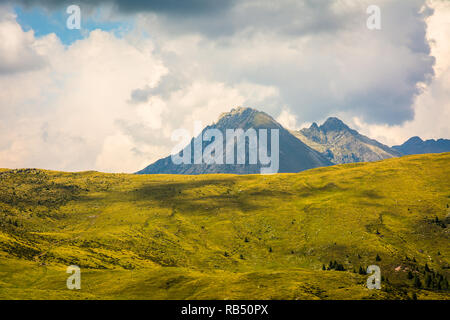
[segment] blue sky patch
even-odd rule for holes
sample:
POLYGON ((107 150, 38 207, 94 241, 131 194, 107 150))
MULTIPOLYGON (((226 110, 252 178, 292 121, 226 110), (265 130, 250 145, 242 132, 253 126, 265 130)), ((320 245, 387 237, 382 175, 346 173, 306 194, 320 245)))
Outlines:
POLYGON ((63 7, 59 10, 50 11, 39 7, 25 8, 17 6, 14 9, 17 16, 17 20, 24 30, 28 30, 33 29, 37 37, 43 36, 54 32, 61 40, 62 44, 69 45, 75 41, 85 38, 91 30, 100 29, 109 32, 113 32, 117 37, 121 37, 125 33, 133 28, 133 22, 131 18, 118 21, 107 21, 104 19, 100 8, 96 9, 93 13, 83 15, 83 10, 81 7, 81 29, 67 29, 66 23, 69 16, 63 7))

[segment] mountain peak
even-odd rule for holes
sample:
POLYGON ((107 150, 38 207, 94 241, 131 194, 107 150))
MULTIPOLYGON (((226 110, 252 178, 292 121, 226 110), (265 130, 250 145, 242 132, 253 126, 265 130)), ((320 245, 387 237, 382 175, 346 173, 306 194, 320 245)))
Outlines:
MULTIPOLYGON (((278 130, 278 146, 279 150, 278 154, 273 154, 273 157, 277 157, 279 166, 278 172, 297 172, 313 168, 331 165, 332 163, 323 155, 309 147, 287 130, 283 128, 280 124, 269 115, 264 112, 250 108, 240 107, 235 107, 230 112, 222 113, 217 122, 204 128, 201 133, 195 139, 200 139, 202 150, 201 154, 211 144, 202 138, 206 129, 217 129, 222 132, 225 144, 222 149, 223 155, 223 159, 228 159, 226 154, 229 143, 226 139, 228 139, 227 130, 244 129, 242 130, 254 129, 257 133, 257 138, 262 140, 261 130, 267 130, 272 138, 272 129, 278 130)), ((217 173, 250 174, 260 173, 262 168, 268 167, 261 162, 255 163, 249 163, 250 143, 250 139, 243 138, 246 145, 245 152, 244 163, 238 162, 237 156, 233 163, 224 162, 211 164, 203 162, 204 158, 199 164, 194 162, 195 147, 192 143, 194 138, 191 141, 182 151, 184 156, 184 150, 191 150, 191 159, 180 164, 174 163, 171 156, 158 160, 137 173, 142 174, 196 174, 217 173)), ((270 139, 270 152, 271 156, 275 146, 270 139)), ((235 139, 231 137, 231 144, 235 144, 235 139)), ((258 139, 258 148, 261 144, 258 139)), ((269 140, 269 135, 265 137, 269 140)))
POLYGON ((228 112, 224 112, 219 116, 219 120, 224 117, 228 117, 237 115, 241 114, 245 112, 249 112, 256 111, 256 110, 246 107, 238 106, 234 108, 233 108, 228 112))
POLYGON ((227 128, 243 128, 247 129, 251 127, 258 128, 262 127, 273 128, 282 128, 272 117, 265 113, 248 107, 243 107, 240 106, 233 108, 230 112, 222 113, 219 118, 217 122, 215 123, 217 127, 222 129, 227 128))
POLYGON ((416 136, 415 136, 413 137, 412 137, 405 142, 405 144, 411 144, 422 143, 423 141, 420 137, 416 136))
POLYGON ((335 117, 329 117, 320 127, 323 131, 327 132, 328 131, 338 131, 342 130, 349 129, 349 128, 344 122, 339 119, 335 117))
POLYGON ((346 125, 343 121, 335 117, 330 117, 319 127, 314 123, 308 129, 304 128, 296 133, 297 137, 312 148, 321 153, 332 162, 337 164, 368 161, 376 161, 401 155, 398 152, 378 142, 360 134, 346 125))

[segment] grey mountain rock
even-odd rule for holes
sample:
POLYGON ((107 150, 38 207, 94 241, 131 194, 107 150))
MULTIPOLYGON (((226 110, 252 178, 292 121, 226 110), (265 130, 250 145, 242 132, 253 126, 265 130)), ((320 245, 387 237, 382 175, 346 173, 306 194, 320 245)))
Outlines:
MULTIPOLYGON (((254 109, 238 107, 220 116, 217 122, 205 128, 201 134, 207 129, 219 129, 225 138, 227 129, 243 129, 244 131, 252 128, 256 130, 263 129, 279 129, 279 173, 294 173, 313 168, 333 165, 328 159, 302 142, 284 128, 270 116, 263 112, 258 111, 254 109)), ((246 164, 174 164, 170 156, 159 160, 138 172, 138 174, 187 174, 192 175, 217 173, 238 174, 256 174, 260 173, 261 165, 258 160, 258 164, 248 164, 248 152, 246 152, 246 164)), ((191 142, 192 160, 194 156, 192 139, 191 142)), ((207 143, 203 142, 203 150, 211 142, 207 143)), ((270 147, 270 134, 268 134, 268 147, 270 147)), ((224 144, 224 153, 226 148, 224 144)))
POLYGON ((315 122, 309 128, 305 128, 298 131, 291 132, 303 142, 323 155, 335 164, 376 161, 399 156, 401 155, 398 151, 365 136, 350 128, 343 122, 336 117, 329 118, 319 127, 315 122))

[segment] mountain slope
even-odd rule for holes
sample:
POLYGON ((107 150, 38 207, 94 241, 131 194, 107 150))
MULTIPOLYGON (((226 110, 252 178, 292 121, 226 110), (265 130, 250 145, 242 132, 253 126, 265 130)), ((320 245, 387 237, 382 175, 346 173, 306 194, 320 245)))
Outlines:
POLYGON ((319 127, 316 123, 313 123, 310 128, 305 128, 298 131, 291 131, 295 136, 310 147, 316 150, 329 159, 333 163, 338 164, 360 162, 368 162, 381 160, 400 156, 400 153, 376 141, 358 133, 357 131, 350 128, 337 118, 331 117, 326 120, 326 122, 319 127))
POLYGON ((445 222, 450 202, 450 153, 442 154, 409 156, 370 163, 348 164, 310 170, 295 174, 257 175, 203 175, 197 176, 106 174, 95 172, 69 173, 40 170, 0 170, 0 299, 313 299, 409 299, 414 292, 419 299, 450 299, 450 292, 441 280, 441 289, 424 285, 431 272, 425 272, 425 264, 436 273, 450 280, 450 226, 445 222), (357 274, 371 264, 379 265, 383 278, 381 290, 368 290, 365 286, 368 275, 357 274), (81 290, 68 290, 66 267, 73 264, 81 267, 81 290), (322 270, 322 266, 336 260, 346 271, 322 270), (408 276, 410 270, 424 284, 419 290, 408 276))
MULTIPOLYGON (((203 135, 206 129, 219 129, 225 138, 227 129, 241 129, 245 130, 252 128, 256 130, 263 129, 279 129, 279 168, 278 172, 283 173, 289 172, 293 173, 313 168, 331 165, 332 163, 318 152, 312 149, 299 140, 267 114, 250 108, 243 108, 239 107, 232 110, 231 112, 222 114, 217 122, 212 125, 205 128, 201 134, 203 135)), ((159 160, 138 172, 138 174, 186 174, 191 175, 213 173, 248 174, 253 174, 260 173, 262 165, 258 162, 258 164, 248 164, 248 150, 246 153, 246 164, 197 164, 174 164, 170 156, 159 160)), ((203 142, 203 151, 208 144, 203 142)), ((195 140, 191 139, 191 147, 195 140)), ((225 153, 225 145, 222 151, 225 153)), ((192 151, 192 161, 194 152, 192 151)))
POLYGON ((440 139, 436 140, 432 139, 424 141, 419 137, 413 137, 406 141, 403 145, 391 147, 403 155, 421 154, 432 153, 437 153, 450 152, 450 140, 446 139, 440 139))

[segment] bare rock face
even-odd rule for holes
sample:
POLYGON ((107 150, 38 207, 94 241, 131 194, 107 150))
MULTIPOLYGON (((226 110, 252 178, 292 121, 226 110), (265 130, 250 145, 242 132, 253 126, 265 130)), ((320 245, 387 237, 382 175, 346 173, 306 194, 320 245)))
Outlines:
MULTIPOLYGON (((217 122, 203 129, 201 135, 208 129, 216 129, 220 130, 225 138, 227 129, 240 129, 247 130, 252 128, 258 131, 260 129, 267 129, 269 134, 270 129, 279 129, 279 173, 293 173, 314 168, 332 165, 330 161, 320 153, 306 145, 267 114, 254 109, 238 107, 220 116, 217 122)), ((193 164, 194 160, 189 164, 174 164, 170 156, 159 160, 138 172, 138 174, 187 174, 192 175, 217 173, 240 174, 258 174, 264 166, 260 164, 252 164, 248 163, 248 152, 246 153, 246 164, 193 164)), ((203 142, 202 146, 203 150, 207 147, 209 143, 203 142)), ((195 143, 191 139, 191 146, 195 143)), ((192 147, 191 153, 193 156, 194 152, 192 147)), ((226 149, 224 144, 224 153, 226 149)))
POLYGON ((292 133, 303 142, 323 155, 335 164, 360 162, 377 161, 393 157, 397 157, 401 155, 398 151, 392 149, 387 146, 365 136, 350 128, 343 122, 337 118, 332 117, 327 119, 320 127, 314 122, 310 128, 306 128, 292 133))

